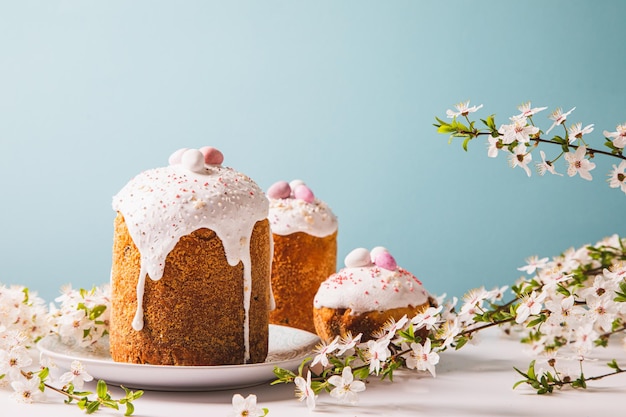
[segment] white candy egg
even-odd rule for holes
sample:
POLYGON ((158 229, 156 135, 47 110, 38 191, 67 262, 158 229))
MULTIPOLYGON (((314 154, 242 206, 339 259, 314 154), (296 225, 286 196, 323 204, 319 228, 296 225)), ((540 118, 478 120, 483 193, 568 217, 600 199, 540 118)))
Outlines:
POLYGON ((185 151, 182 155, 181 160, 181 164, 191 171, 196 172, 203 172, 205 165, 205 161, 204 156, 202 152, 196 149, 190 149, 185 151))
POLYGON ((372 265, 370 251, 364 248, 358 248, 351 251, 346 257, 344 261, 345 265, 349 268, 353 268, 364 267, 372 265))

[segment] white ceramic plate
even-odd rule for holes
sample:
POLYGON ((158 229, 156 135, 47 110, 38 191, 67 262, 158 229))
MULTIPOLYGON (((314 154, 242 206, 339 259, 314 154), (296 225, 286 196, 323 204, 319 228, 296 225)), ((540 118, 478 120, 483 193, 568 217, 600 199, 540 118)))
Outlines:
POLYGON ((269 350, 268 357, 264 363, 237 365, 207 366, 168 366, 135 364, 114 362, 108 353, 96 354, 89 352, 82 348, 72 347, 62 343, 56 335, 50 335, 41 340, 37 346, 44 355, 52 359, 60 368, 69 369, 72 361, 79 360, 96 380, 101 379, 113 385, 122 385, 128 388, 149 390, 172 391, 207 391, 240 388, 260 384, 274 379, 273 368, 277 366, 286 369, 295 370, 304 358, 308 356, 320 340, 317 336, 309 332, 284 326, 269 325, 269 350))

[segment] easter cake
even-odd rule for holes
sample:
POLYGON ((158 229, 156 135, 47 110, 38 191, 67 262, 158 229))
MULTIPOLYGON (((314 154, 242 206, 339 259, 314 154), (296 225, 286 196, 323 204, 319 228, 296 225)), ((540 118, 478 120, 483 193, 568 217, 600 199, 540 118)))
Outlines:
POLYGON ((314 332, 313 315, 312 311, 313 299, 321 283, 331 274, 336 272, 337 240, 338 223, 337 218, 327 204, 316 197, 311 190, 303 181, 295 180, 290 182, 280 181, 268 188, 267 193, 270 202, 268 218, 270 222, 274 245, 272 268, 272 287, 275 300, 275 309, 270 312, 270 322, 314 332))
POLYGON ((270 287, 271 237, 267 218, 269 203, 263 191, 247 176, 223 165, 223 155, 215 148, 205 147, 198 149, 183 149, 172 154, 167 167, 148 170, 137 175, 113 198, 113 207, 116 211, 111 278, 112 288, 112 307, 110 329, 110 352, 114 361, 158 365, 224 365, 262 362, 266 358, 268 346, 268 323, 271 300, 270 287))
POLYGON ((345 337, 349 332, 353 335, 362 334, 362 342, 374 338, 377 332, 390 320, 398 321, 405 315, 412 317, 428 308, 434 301, 418 279, 408 271, 398 266, 392 255, 384 247, 377 247, 370 251, 364 248, 355 249, 345 257, 345 268, 328 277, 321 285, 314 298, 313 314, 316 332, 324 340, 330 340, 337 336, 345 337))

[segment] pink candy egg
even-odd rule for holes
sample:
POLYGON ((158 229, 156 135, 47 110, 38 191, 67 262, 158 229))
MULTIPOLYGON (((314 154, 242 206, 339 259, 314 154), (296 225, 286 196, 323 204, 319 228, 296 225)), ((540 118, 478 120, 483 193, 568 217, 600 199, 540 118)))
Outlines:
POLYGON ((273 199, 286 199, 290 197, 291 193, 291 188, 289 184, 285 181, 278 181, 268 188, 267 192, 267 196, 273 199))
POLYGON ((382 246, 376 246, 370 251, 371 255, 371 259, 374 263, 376 258, 380 253, 385 252, 389 252, 388 249, 382 246))
POLYGON ((304 184, 300 184, 293 190, 294 194, 294 197, 297 199, 302 200, 308 203, 313 203, 315 199, 313 192, 305 185, 304 184))
POLYGON ((224 157, 221 151, 213 147, 207 146, 203 146, 205 147, 200 148, 200 152, 204 155, 204 162, 208 165, 220 165, 224 162, 224 157))
POLYGON ((378 266, 385 269, 393 271, 397 268, 397 264, 394 258, 390 253, 385 251, 381 251, 381 252, 377 254, 373 262, 378 266))

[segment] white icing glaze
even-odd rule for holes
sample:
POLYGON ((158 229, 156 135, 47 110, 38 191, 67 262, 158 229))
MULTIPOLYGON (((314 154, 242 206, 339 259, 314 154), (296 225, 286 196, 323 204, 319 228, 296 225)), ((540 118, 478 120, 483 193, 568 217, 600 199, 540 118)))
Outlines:
POLYGON ((330 235, 336 231, 338 227, 338 222, 336 217, 327 204, 319 199, 315 199, 311 204, 303 200, 293 198, 281 199, 275 199, 269 198, 270 204, 268 217, 270 222, 272 233, 279 235, 287 235, 298 232, 303 232, 316 237, 324 237, 330 235))
POLYGON ((411 306, 416 307, 427 302, 429 295, 419 280, 409 272, 399 267, 394 270, 388 270, 375 265, 359 267, 345 268, 332 275, 322 283, 314 299, 314 307, 318 308, 351 309, 351 314, 360 314, 372 311, 380 311, 411 306))
MULTIPOLYGON (((207 165, 200 169, 196 166, 192 167, 184 163, 145 171, 133 178, 113 199, 113 208, 124 216, 130 235, 142 256, 137 289, 138 306, 133 324, 135 330, 143 329, 143 293, 146 275, 156 281, 162 277, 166 257, 175 246, 181 237, 201 228, 212 229, 223 243, 228 263, 233 266, 242 261, 244 272, 244 324, 245 360, 249 359, 249 311, 251 292, 251 269, 250 242, 254 225, 267 217, 269 203, 262 190, 248 177, 230 168, 216 165, 207 165)), ((195 158, 193 164, 198 164, 195 158)))

